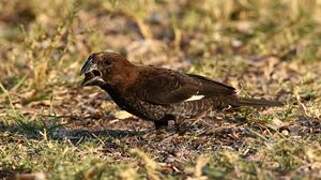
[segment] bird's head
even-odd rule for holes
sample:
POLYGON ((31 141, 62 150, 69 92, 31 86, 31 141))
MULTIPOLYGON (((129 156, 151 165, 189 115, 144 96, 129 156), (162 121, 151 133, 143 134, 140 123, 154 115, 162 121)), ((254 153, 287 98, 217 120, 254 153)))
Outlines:
POLYGON ((85 77, 82 83, 83 86, 99 86, 101 87, 105 85, 114 85, 122 82, 120 81, 124 81, 134 66, 134 65, 129 62, 126 58, 119 54, 114 52, 100 52, 98 53, 94 53, 90 55, 86 61, 81 69, 80 73, 85 76, 85 77))

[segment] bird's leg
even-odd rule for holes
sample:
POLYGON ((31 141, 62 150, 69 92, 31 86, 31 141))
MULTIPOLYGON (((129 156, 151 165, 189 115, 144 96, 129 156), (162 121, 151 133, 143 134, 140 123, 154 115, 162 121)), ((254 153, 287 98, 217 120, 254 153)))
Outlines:
POLYGON ((156 130, 163 128, 167 128, 168 124, 168 120, 166 119, 160 119, 162 120, 154 121, 155 128, 158 129, 156 130))
POLYGON ((157 130, 163 128, 167 128, 169 125, 169 121, 173 120, 176 121, 176 120, 175 116, 171 115, 165 115, 164 117, 156 121, 154 121, 155 127, 157 130))

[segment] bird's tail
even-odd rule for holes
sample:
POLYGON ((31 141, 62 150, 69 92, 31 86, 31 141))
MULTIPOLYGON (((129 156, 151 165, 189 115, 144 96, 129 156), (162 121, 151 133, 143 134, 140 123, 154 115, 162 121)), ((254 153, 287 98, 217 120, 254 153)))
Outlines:
POLYGON ((235 104, 232 105, 239 106, 244 106, 261 107, 273 107, 282 106, 285 104, 281 103, 283 102, 270 100, 260 99, 244 98, 238 98, 238 99, 235 104))

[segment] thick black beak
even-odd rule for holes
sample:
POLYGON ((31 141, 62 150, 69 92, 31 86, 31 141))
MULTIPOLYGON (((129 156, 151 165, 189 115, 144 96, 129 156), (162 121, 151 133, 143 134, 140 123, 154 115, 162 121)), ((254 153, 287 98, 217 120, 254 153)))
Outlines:
POLYGON ((83 86, 91 86, 100 85, 105 82, 104 81, 101 76, 101 74, 97 67, 98 66, 94 63, 93 62, 92 58, 89 57, 87 61, 84 64, 80 71, 80 75, 84 75, 85 77, 82 83, 80 84, 83 86))
POLYGON ((81 75, 85 74, 91 71, 92 70, 92 66, 94 65, 92 58, 89 57, 86 61, 84 65, 83 65, 81 69, 80 74, 81 75))

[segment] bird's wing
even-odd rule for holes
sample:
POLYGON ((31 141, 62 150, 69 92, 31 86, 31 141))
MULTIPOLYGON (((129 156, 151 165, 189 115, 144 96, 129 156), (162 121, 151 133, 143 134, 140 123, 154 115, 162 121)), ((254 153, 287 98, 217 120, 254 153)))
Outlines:
POLYGON ((197 85, 191 79, 184 75, 175 72, 167 71, 154 71, 146 74, 143 78, 139 80, 136 86, 135 90, 137 98, 150 103, 157 104, 169 104, 178 103, 187 100, 193 96, 197 94, 197 85))
POLYGON ((236 89, 232 87, 227 85, 210 79, 199 75, 191 74, 187 74, 187 75, 200 83, 201 83, 201 88, 200 93, 205 94, 205 95, 210 97, 215 96, 221 96, 232 95, 236 93, 236 89))
POLYGON ((137 83, 139 84, 136 89, 136 94, 139 99, 155 104, 168 104, 179 103, 185 101, 193 101, 215 96, 224 95, 235 94, 234 88, 228 86, 218 82, 216 82, 201 76, 193 75, 181 74, 177 72, 173 71, 154 71, 154 73, 150 73, 147 75, 140 81, 137 83))

